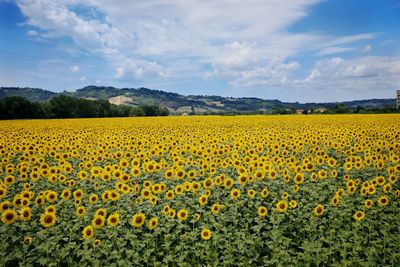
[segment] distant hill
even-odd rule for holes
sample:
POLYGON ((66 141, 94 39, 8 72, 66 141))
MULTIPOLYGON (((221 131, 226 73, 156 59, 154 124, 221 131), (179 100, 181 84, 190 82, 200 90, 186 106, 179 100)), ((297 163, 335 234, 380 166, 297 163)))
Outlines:
POLYGON ((26 98, 31 101, 37 102, 41 102, 49 100, 53 97, 57 95, 57 93, 56 93, 38 88, 32 88, 26 87, 22 88, 16 87, 0 87, 0 99, 7 97, 16 96, 21 96, 26 98))
MULTIPOLYGON (((40 102, 48 100, 57 95, 62 94, 79 98, 92 99, 104 99, 114 104, 119 105, 141 106, 142 105, 156 105, 168 108, 173 113, 216 113, 221 112, 228 113, 230 112, 235 113, 260 112, 267 113, 276 110, 293 110, 326 109, 333 108, 338 102, 324 103, 294 103, 282 102, 278 100, 267 100, 258 98, 246 97, 235 98, 231 97, 212 96, 190 95, 186 96, 174 93, 144 88, 121 88, 98 86, 87 86, 72 92, 55 93, 50 91, 34 88, 0 87, 0 99, 11 96, 22 96, 31 101, 40 102)), ((347 108, 355 108, 359 107, 366 108, 381 108, 389 106, 395 107, 395 99, 370 99, 368 100, 361 100, 342 102, 347 108)))

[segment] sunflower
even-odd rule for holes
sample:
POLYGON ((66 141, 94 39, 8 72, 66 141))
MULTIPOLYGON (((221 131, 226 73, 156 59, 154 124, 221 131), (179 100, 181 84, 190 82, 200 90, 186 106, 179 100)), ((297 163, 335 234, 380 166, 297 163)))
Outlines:
POLYGON ((100 246, 101 242, 101 240, 97 239, 96 238, 93 242, 93 247, 96 248, 100 246))
POLYGON ((97 202, 99 198, 97 194, 91 194, 89 198, 89 200, 90 204, 94 204, 97 203, 97 202))
POLYGON ((165 194, 165 198, 169 200, 173 199, 175 195, 175 192, 172 190, 168 190, 165 194))
POLYGON ((120 217, 118 212, 116 212, 112 214, 108 217, 107 222, 109 226, 114 227, 118 225, 120 221, 120 217))
POLYGON ((68 189, 64 189, 62 192, 61 196, 64 201, 66 201, 70 198, 71 194, 71 191, 68 189))
POLYGON ((26 245, 30 245, 32 242, 32 237, 30 236, 26 236, 23 241, 26 245))
POLYGON ((107 216, 107 212, 106 209, 102 208, 99 208, 97 211, 96 209, 95 216, 100 216, 105 217, 107 216))
POLYGON ((201 195, 199 198, 199 204, 202 206, 206 205, 206 204, 208 200, 208 196, 204 195, 201 195))
POLYGON ((45 204, 45 200, 44 196, 38 196, 35 200, 35 207, 37 208, 44 204, 45 204))
POLYGON ((292 208, 296 208, 298 204, 296 200, 292 200, 289 202, 289 206, 292 208))
POLYGON ((177 214, 179 220, 183 221, 187 219, 188 217, 188 211, 185 209, 180 209, 177 214))
POLYGON ((295 178, 294 176, 294 180, 295 184, 298 184, 299 185, 303 183, 304 181, 304 175, 301 173, 296 173, 295 178))
POLYGON ((0 203, 0 211, 1 213, 9 209, 12 205, 13 204, 9 201, 2 201, 4 202, 0 203))
POLYGON ((148 228, 151 230, 155 229, 158 225, 158 218, 156 217, 154 217, 150 219, 148 223, 148 228))
POLYGON ((392 186, 389 182, 387 185, 386 183, 383 187, 383 191, 384 193, 388 193, 391 192, 392 188, 392 186))
POLYGON ((86 212, 86 208, 83 206, 81 206, 76 209, 76 213, 77 217, 82 218, 84 216, 86 212))
POLYGON ((314 215, 318 217, 321 217, 323 215, 325 208, 323 205, 319 204, 314 208, 314 215))
POLYGON ((170 210, 170 206, 168 204, 164 206, 162 212, 163 210, 163 213, 167 215, 168 214, 170 210))
POLYGON ((204 240, 209 240, 212 236, 212 232, 207 228, 203 229, 202 228, 201 234, 201 238, 204 240))
POLYGON ((358 221, 360 221, 364 219, 365 217, 365 213, 361 211, 357 211, 353 216, 354 219, 358 221))
POLYGON ((83 189, 78 189, 74 191, 73 194, 75 200, 79 200, 83 198, 84 194, 82 190, 83 189))
POLYGON ((331 199, 331 205, 333 206, 337 206, 340 202, 340 197, 336 195, 331 199))
POLYGON ((232 191, 231 189, 230 196, 232 199, 238 199, 240 196, 240 190, 236 189, 233 189, 232 191))
POLYGON ((56 207, 53 205, 48 205, 50 206, 46 207, 45 212, 47 213, 51 213, 55 214, 56 212, 56 207))
POLYGON ((142 213, 138 213, 134 215, 133 215, 131 220, 131 224, 135 227, 139 228, 140 227, 145 223, 145 215, 142 213))
POLYGON ((87 240, 88 240, 92 238, 94 234, 94 230, 93 230, 92 226, 88 225, 90 226, 87 226, 84 228, 82 233, 84 238, 87 240))
POLYGON ((286 212, 288 208, 288 204, 286 200, 280 200, 276 205, 276 211, 280 213, 284 213, 286 212))
POLYGON ((46 228, 48 228, 52 226, 56 223, 56 217, 55 213, 51 213, 45 212, 45 213, 41 215, 40 220, 41 225, 45 227, 46 228))
POLYGON ((262 189, 261 193, 261 197, 264 198, 268 197, 269 193, 269 189, 267 188, 263 188, 265 189, 262 189))
POLYGON ((389 198, 386 196, 381 196, 378 200, 378 202, 377 200, 379 206, 382 207, 384 207, 388 205, 389 203, 389 198))
POLYGON ((268 212, 268 209, 264 206, 260 206, 258 209, 258 214, 260 218, 262 218, 266 216, 268 212))
POLYGON ((364 204, 366 208, 371 208, 372 207, 374 202, 370 199, 366 199, 368 200, 365 200, 364 204))
POLYGON ((4 198, 7 193, 7 188, 5 187, 0 187, 0 199, 4 198))
POLYGON ((100 215, 95 215, 95 216, 92 221, 91 223, 94 228, 97 229, 103 227, 105 222, 105 217, 100 215))
POLYGON ((9 225, 13 223, 18 219, 17 214, 14 210, 8 209, 4 211, 2 215, 2 222, 9 225))
POLYGON ((220 205, 215 203, 215 204, 212 205, 211 210, 212 214, 216 215, 219 211, 220 209, 220 205))
POLYGON ((31 218, 31 209, 29 207, 25 207, 20 210, 20 220, 25 222, 30 220, 31 218))
POLYGON ((224 181, 224 187, 228 190, 231 188, 234 183, 234 180, 231 178, 226 178, 224 181))
POLYGON ((173 209, 172 208, 169 212, 168 216, 172 219, 174 219, 176 215, 176 211, 173 209))
POLYGON ((247 192, 248 197, 250 198, 254 198, 256 194, 256 191, 252 189, 249 189, 247 192))

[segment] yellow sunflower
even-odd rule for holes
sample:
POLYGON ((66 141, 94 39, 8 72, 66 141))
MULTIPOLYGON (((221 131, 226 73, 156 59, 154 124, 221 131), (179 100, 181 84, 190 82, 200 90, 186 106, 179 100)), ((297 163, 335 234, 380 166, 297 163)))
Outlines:
POLYGON ((365 213, 361 211, 357 211, 353 216, 354 219, 358 221, 360 221, 364 219, 365 217, 365 213))
POLYGON ((260 218, 262 218, 266 216, 268 212, 268 209, 264 206, 260 206, 258 209, 258 214, 260 218))
POLYGON ((100 215, 95 215, 95 216, 92 221, 91 223, 94 228, 97 229, 103 227, 105 222, 105 217, 100 215))
POLYGON ((318 217, 321 217, 323 214, 325 210, 325 207, 323 205, 319 204, 314 208, 314 215, 318 217))
POLYGON ((389 198, 386 196, 381 196, 378 200, 378 202, 377 200, 379 206, 382 207, 384 207, 388 205, 389 203, 389 198))
POLYGON ((56 217, 55 213, 51 213, 45 212, 45 213, 41 215, 40 220, 41 225, 45 227, 46 228, 53 227, 56 222, 56 217))
POLYGON ((143 213, 140 213, 133 215, 131 220, 131 224, 135 227, 140 228, 138 227, 142 227, 142 226, 145 222, 145 215, 143 213))
POLYGON ((212 237, 212 233, 210 229, 206 228, 204 229, 202 229, 201 234, 201 238, 204 240, 208 240, 212 237))
POLYGON ((29 207, 25 207, 20 210, 20 220, 25 222, 30 220, 31 218, 31 209, 29 207))
POLYGON ((286 212, 288 208, 288 204, 286 200, 280 200, 276 205, 276 211, 280 213, 284 213, 286 212))
POLYGON ((2 222, 9 225, 13 223, 18 219, 17 214, 14 210, 8 209, 4 211, 2 215, 2 222))
POLYGON ((188 217, 188 211, 185 209, 180 209, 177 214, 179 220, 183 221, 187 219, 188 217))
POLYGON ((236 189, 233 189, 232 191, 231 189, 230 196, 232 199, 238 199, 240 196, 240 190, 236 189))
POLYGON ((150 219, 148 223, 148 228, 151 230, 155 229, 158 225, 158 218, 156 217, 154 217, 150 219))
POLYGON ((109 226, 114 227, 118 225, 120 221, 120 217, 118 212, 116 212, 112 214, 108 217, 107 222, 109 226))
POLYGON ((92 238, 94 234, 94 230, 93 230, 92 226, 88 225, 90 226, 87 226, 84 228, 82 233, 84 238, 87 240, 88 240, 92 238))

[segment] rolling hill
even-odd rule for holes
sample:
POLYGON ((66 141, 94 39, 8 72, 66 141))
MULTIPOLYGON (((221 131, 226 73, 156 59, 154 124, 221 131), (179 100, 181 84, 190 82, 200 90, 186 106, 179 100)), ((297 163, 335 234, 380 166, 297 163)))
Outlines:
MULTIPOLYGON (((73 92, 65 91, 61 93, 57 93, 37 88, 0 87, 0 98, 12 96, 22 96, 31 101, 40 102, 46 101, 59 94, 63 94, 74 97, 89 99, 104 99, 114 104, 119 105, 139 106, 144 105, 157 105, 168 108, 173 113, 214 113, 219 112, 230 113, 265 112, 266 113, 276 110, 292 109, 293 110, 326 109, 334 107, 337 103, 336 102, 326 103, 295 103, 282 102, 278 100, 267 100, 258 98, 246 97, 241 97, 237 98, 231 97, 192 95, 186 96, 174 93, 144 88, 120 88, 101 86, 87 86, 73 92)), ((365 108, 379 108, 387 106, 395 106, 395 99, 369 99, 343 102, 344 106, 350 108, 362 107, 365 108)))

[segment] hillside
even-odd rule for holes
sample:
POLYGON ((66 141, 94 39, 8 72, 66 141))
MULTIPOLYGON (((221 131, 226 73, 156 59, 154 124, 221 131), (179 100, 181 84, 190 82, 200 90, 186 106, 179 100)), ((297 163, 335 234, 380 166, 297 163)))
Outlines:
POLYGON ((26 87, 22 88, 16 87, 0 87, 0 99, 7 97, 16 96, 21 96, 26 98, 31 101, 36 102, 41 102, 46 101, 57 95, 57 93, 56 93, 38 88, 32 88, 26 87))
MULTIPOLYGON (((278 100, 268 100, 257 98, 243 97, 239 98, 215 96, 210 96, 192 95, 186 96, 174 93, 144 88, 125 88, 119 89, 114 87, 96 86, 88 86, 72 92, 64 91, 62 94, 79 98, 90 99, 99 99, 108 100, 111 104, 135 106, 150 105, 156 105, 168 108, 173 113, 216 113, 221 112, 228 113, 230 112, 235 113, 262 112, 269 113, 278 110, 297 110, 302 109, 306 110, 313 109, 326 109, 334 107, 337 103, 294 103, 282 102, 278 100)), ((0 99, 11 96, 22 96, 31 101, 40 102, 48 100, 60 94, 41 89, 35 88, 0 87, 0 99)), ((343 102, 343 105, 348 108, 355 108, 359 107, 368 108, 380 108, 388 106, 395 107, 395 99, 371 99, 367 100, 362 100, 343 102)))

